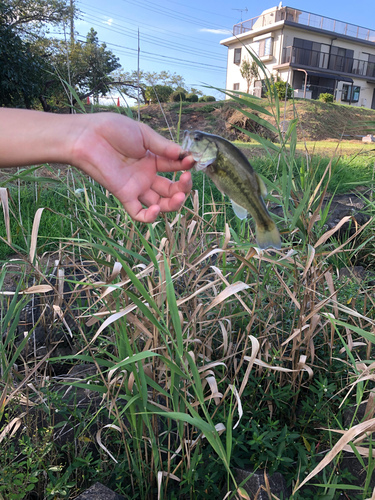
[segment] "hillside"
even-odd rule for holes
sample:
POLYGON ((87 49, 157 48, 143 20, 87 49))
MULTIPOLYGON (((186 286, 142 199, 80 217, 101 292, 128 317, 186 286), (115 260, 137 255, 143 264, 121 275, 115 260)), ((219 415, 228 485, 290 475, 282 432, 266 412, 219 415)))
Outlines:
MULTIPOLYGON (((318 101, 302 100, 290 101, 286 105, 285 116, 286 123, 296 115, 301 119, 298 129, 298 140, 314 141, 347 139, 360 141, 362 136, 370 132, 369 126, 366 122, 373 121, 374 123, 372 127, 375 133, 375 110, 351 106, 335 104, 329 104, 318 101)), ((253 132, 254 122, 250 123, 249 119, 244 119, 244 115, 238 111, 239 104, 229 101, 221 101, 210 103, 182 103, 181 130, 200 130, 219 135, 231 140, 239 139, 243 140, 244 136, 231 125, 234 123, 253 132)), ((159 105, 151 105, 142 107, 140 111, 142 121, 167 137, 171 137, 167 123, 172 131, 173 137, 176 137, 180 105, 175 103, 163 104, 164 116, 159 105)), ((257 128, 256 132, 261 134, 265 131, 257 128)), ((281 113, 284 119, 284 107, 281 113)))

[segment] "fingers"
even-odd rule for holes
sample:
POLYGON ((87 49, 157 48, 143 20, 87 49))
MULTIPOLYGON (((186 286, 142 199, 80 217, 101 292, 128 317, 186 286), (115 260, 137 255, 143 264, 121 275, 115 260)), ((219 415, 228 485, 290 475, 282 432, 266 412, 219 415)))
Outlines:
POLYGON ((171 211, 178 210, 184 202, 187 194, 191 191, 192 185, 191 176, 189 172, 186 172, 181 175, 179 182, 174 182, 162 177, 156 177, 150 189, 149 189, 140 196, 139 199, 144 205, 149 206, 156 204, 161 206, 161 211, 171 211), (174 201, 170 202, 171 198, 174 201))
POLYGON ((159 157, 161 156, 156 157, 156 168, 158 172, 169 172, 183 170, 187 170, 191 169, 194 165, 195 161, 190 154, 182 159, 174 160, 168 159, 164 157, 159 157))
POLYGON ((164 177, 156 176, 154 181, 151 186, 151 190, 161 197, 171 197, 176 193, 180 191, 188 195, 192 187, 192 180, 190 172, 184 172, 180 177, 180 178, 176 183, 164 177))
POLYGON ((143 143, 146 149, 158 156, 167 158, 173 160, 178 160, 181 152, 181 146, 163 137, 156 132, 148 126, 144 124, 140 123, 139 125, 143 138, 143 143))
POLYGON ((155 221, 160 212, 169 212, 178 211, 184 203, 185 199, 185 193, 180 192, 169 198, 160 198, 159 204, 155 204, 146 209, 143 208, 141 203, 137 200, 133 200, 132 202, 128 202, 124 204, 124 208, 129 214, 133 220, 146 223, 151 223, 155 221))
POLYGON ((134 199, 123 203, 125 209, 134 220, 147 223, 155 221, 160 212, 169 212, 178 211, 181 207, 186 199, 186 195, 191 189, 192 183, 190 173, 182 174, 183 179, 175 183, 164 178, 158 178, 158 182, 156 186, 157 191, 154 186, 137 199, 134 199), (149 206, 144 210, 143 205, 149 206))
POLYGON ((129 202, 123 204, 125 209, 132 218, 133 220, 145 223, 151 223, 155 221, 160 212, 160 205, 153 205, 146 209, 144 208, 139 200, 136 199, 129 202))

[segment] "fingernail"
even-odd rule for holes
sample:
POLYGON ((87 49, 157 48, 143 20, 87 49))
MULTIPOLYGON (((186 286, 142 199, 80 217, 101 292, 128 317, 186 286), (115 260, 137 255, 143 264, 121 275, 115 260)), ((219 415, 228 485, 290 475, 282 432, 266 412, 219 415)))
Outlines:
POLYGON ((179 160, 183 160, 186 157, 190 155, 190 153, 189 152, 185 150, 181 150, 179 157, 179 160))

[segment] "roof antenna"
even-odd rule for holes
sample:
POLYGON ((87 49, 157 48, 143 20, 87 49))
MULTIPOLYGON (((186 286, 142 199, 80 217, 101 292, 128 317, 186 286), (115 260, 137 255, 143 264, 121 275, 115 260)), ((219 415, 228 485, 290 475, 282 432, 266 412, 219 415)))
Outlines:
POLYGON ((248 10, 246 6, 245 9, 232 9, 234 8, 230 9, 233 10, 240 11, 241 13, 241 23, 242 21, 242 12, 248 12, 248 10))

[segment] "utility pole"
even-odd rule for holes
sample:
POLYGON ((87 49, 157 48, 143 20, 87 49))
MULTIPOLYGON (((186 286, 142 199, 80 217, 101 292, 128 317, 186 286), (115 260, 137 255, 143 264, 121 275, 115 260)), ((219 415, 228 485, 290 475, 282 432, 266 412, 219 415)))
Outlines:
POLYGON ((140 87, 139 89, 140 81, 140 40, 139 27, 138 30, 138 66, 137 71, 138 79, 137 83, 138 93, 138 122, 140 122, 140 87))

